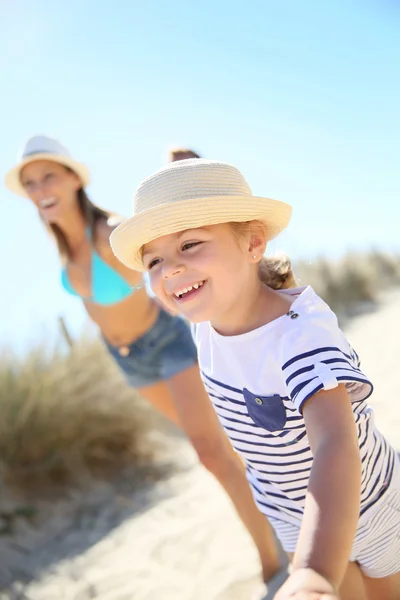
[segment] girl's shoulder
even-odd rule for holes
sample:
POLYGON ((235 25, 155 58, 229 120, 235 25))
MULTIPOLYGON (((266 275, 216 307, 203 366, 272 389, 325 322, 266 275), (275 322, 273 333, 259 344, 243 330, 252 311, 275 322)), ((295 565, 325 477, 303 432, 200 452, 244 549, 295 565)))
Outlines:
POLYGON ((373 387, 371 381, 362 371, 358 355, 339 326, 336 315, 324 301, 310 287, 293 302, 278 345, 280 369, 283 375, 289 394, 298 410, 300 410, 304 402, 321 389, 328 390, 335 388, 341 383, 345 385, 350 398, 354 401, 364 401, 372 393, 373 387))
POLYGON ((294 298, 290 308, 285 316, 290 318, 284 320, 285 328, 295 333, 304 328, 318 325, 326 329, 330 328, 335 330, 339 327, 338 320, 336 315, 329 306, 314 290, 310 285, 302 288, 293 288, 279 291, 280 294, 294 298))
POLYGON ((278 344, 283 362, 290 361, 297 356, 308 354, 312 357, 334 349, 353 357, 355 354, 339 325, 337 317, 326 302, 309 286, 300 290, 293 290, 295 298, 287 314, 283 317, 279 333, 279 340, 278 344))

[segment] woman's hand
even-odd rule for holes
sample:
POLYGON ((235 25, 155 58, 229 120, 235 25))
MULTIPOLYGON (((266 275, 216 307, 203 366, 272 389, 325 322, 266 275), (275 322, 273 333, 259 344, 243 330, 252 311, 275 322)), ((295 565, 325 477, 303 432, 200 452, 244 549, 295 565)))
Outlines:
POLYGON ((274 600, 339 600, 339 597, 331 584, 323 577, 312 569, 304 568, 293 571, 284 584, 274 596, 274 600))

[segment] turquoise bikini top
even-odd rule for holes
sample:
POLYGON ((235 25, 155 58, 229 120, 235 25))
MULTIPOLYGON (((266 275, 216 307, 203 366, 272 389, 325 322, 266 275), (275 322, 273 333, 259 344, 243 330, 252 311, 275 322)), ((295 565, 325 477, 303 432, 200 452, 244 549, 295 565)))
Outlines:
MULTIPOLYGON (((92 296, 88 298, 82 297, 74 290, 69 279, 67 269, 63 268, 61 274, 61 282, 63 287, 69 294, 80 297, 84 300, 88 300, 101 305, 110 305, 120 302, 138 290, 144 287, 144 282, 134 286, 129 285, 120 274, 119 274, 101 258, 92 246, 91 279, 92 296)), ((88 229, 88 236, 91 241, 91 233, 88 229)))

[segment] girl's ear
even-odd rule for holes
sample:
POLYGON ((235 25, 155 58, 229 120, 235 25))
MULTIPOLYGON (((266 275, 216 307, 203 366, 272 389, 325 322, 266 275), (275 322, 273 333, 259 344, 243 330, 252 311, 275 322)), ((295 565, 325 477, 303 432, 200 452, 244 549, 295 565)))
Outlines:
POLYGON ((255 223, 250 226, 247 251, 249 258, 250 262, 254 263, 258 263, 262 258, 265 252, 267 244, 265 228, 261 224, 255 223))

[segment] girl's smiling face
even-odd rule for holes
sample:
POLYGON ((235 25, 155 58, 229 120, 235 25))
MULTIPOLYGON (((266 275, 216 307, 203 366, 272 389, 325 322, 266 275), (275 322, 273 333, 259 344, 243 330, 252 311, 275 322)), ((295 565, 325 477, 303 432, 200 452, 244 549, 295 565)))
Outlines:
POLYGON ((164 236, 145 245, 143 251, 143 259, 145 267, 149 274, 151 286, 157 297, 169 308, 182 314, 192 322, 210 321, 214 324, 223 324, 232 320, 241 297, 246 294, 247 285, 257 280, 257 263, 261 255, 257 248, 258 260, 254 254, 255 250, 250 235, 241 239, 234 235, 230 224, 219 224, 197 229, 192 229, 164 236))

